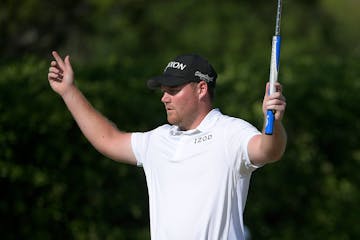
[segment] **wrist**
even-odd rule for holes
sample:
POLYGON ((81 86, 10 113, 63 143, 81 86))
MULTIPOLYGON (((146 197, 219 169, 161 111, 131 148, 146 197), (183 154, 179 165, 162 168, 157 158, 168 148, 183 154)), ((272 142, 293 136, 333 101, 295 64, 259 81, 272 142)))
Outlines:
POLYGON ((67 87, 67 89, 60 94, 64 101, 70 100, 72 98, 76 91, 78 91, 77 87, 73 84, 71 84, 71 85, 67 87))

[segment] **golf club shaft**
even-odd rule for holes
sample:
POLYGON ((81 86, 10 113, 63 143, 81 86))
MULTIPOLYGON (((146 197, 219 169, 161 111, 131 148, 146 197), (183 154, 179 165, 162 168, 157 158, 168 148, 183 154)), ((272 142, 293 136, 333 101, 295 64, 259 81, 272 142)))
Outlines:
MULTIPOLYGON (((275 34, 272 39, 272 49, 271 53, 270 72, 269 80, 270 84, 269 95, 273 94, 276 91, 275 86, 276 81, 277 83, 278 77, 280 58, 280 48, 281 44, 280 27, 281 14, 282 6, 281 0, 278 0, 278 2, 276 20, 275 34)), ((275 118, 275 113, 274 111, 269 109, 267 112, 265 130, 265 134, 270 135, 274 134, 273 133, 274 124, 275 118)))

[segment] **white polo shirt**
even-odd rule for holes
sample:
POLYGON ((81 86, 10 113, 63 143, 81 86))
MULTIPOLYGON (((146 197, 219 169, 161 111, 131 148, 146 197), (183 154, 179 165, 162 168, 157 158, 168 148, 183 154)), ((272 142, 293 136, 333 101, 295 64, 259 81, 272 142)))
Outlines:
POLYGON ((148 187, 149 198, 151 238, 155 240, 215 240, 226 239, 233 240, 244 239, 243 215, 251 174, 257 167, 250 163, 247 151, 247 146, 251 137, 260 133, 255 127, 240 119, 223 115, 217 108, 210 112, 196 129, 181 132, 178 127, 166 124, 148 132, 132 134, 132 147, 139 165, 144 168, 148 187))

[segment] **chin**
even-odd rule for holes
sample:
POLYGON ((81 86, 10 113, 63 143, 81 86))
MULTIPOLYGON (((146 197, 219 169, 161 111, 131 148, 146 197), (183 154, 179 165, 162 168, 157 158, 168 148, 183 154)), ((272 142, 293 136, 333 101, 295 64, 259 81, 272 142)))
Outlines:
POLYGON ((176 122, 169 119, 168 118, 168 123, 172 125, 176 125, 176 122))
POLYGON ((168 117, 167 120, 169 124, 173 125, 177 125, 178 121, 176 121, 176 119, 168 117))

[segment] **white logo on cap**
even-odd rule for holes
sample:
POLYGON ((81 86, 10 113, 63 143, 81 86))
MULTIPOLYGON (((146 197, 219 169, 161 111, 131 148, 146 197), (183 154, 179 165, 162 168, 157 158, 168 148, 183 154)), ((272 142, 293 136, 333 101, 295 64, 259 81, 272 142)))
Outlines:
POLYGON ((195 74, 195 76, 197 76, 202 80, 203 80, 208 83, 213 81, 214 78, 209 76, 208 74, 204 74, 199 71, 196 71, 195 74))
POLYGON ((173 68, 181 70, 184 70, 185 69, 187 65, 184 64, 179 62, 171 61, 171 63, 170 61, 164 71, 168 70, 166 69, 169 68, 173 68))

